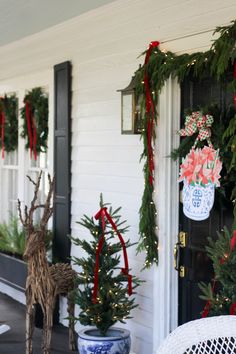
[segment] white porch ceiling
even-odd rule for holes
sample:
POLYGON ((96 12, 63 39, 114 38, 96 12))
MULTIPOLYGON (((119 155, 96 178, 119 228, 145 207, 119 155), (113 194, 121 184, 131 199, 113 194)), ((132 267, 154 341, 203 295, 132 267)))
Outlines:
POLYGON ((0 27, 0 46, 4 45, 30 35, 36 33, 65 21, 79 15, 114 1, 116 0, 0 0, 0 12, 1 16, 0 27))

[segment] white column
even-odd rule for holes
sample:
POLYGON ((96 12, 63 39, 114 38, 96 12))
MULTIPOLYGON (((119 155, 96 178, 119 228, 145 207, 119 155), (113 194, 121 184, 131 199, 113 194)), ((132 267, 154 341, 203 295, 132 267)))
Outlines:
POLYGON ((177 273, 174 269, 173 262, 173 253, 174 245, 177 241, 178 229, 179 186, 177 181, 178 177, 179 167, 177 163, 172 161, 170 157, 171 151, 179 145, 179 138, 176 133, 179 128, 180 120, 180 89, 177 80, 168 79, 159 97, 159 113, 156 150, 155 154, 156 160, 156 173, 155 188, 156 192, 155 196, 157 205, 159 232, 159 265, 154 269, 153 276, 154 302, 153 307, 154 311, 153 340, 153 353, 156 353, 160 344, 167 335, 171 331, 177 326, 178 312, 178 282, 177 273))

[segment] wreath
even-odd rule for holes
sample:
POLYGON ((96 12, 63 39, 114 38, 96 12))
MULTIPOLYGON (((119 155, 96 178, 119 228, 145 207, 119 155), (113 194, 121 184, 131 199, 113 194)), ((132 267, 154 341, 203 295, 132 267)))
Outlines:
POLYGON ((36 161, 37 155, 41 152, 47 152, 48 126, 48 97, 41 87, 36 87, 38 88, 34 88, 25 95, 24 100, 24 106, 21 110, 21 117, 23 120, 23 124, 21 136, 26 139, 25 148, 30 150, 30 155, 32 159, 32 152, 36 161))
POLYGON ((18 100, 14 94, 9 96, 5 95, 4 97, 0 98, 0 139, 2 150, 2 156, 4 159, 4 151, 11 152, 17 149, 18 145, 18 100))

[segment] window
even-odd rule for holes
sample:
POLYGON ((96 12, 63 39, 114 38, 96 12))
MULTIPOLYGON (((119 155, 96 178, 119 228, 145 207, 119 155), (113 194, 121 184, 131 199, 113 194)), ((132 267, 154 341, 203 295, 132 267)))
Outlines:
MULTIPOLYGON (((25 140, 20 136, 22 129, 22 119, 20 115, 20 110, 24 105, 23 100, 25 95, 31 88, 17 91, 17 95, 19 104, 18 117, 18 149, 13 152, 5 153, 4 159, 0 158, 0 184, 1 182, 0 193, 1 202, 0 209, 0 222, 8 222, 11 216, 18 216, 17 205, 18 198, 24 204, 29 205, 33 196, 33 186, 26 177, 28 175, 35 181, 41 169, 43 172, 39 194, 40 201, 43 201, 48 188, 47 177, 49 166, 48 157, 50 153, 48 148, 47 153, 41 153, 37 156, 37 160, 31 159, 29 150, 25 150, 25 140)), ((36 219, 39 219, 41 210, 37 210, 36 219)), ((52 144, 48 142, 48 146, 52 148, 52 144)), ((38 83, 32 87, 39 87, 38 83)), ((48 93, 48 88, 44 90, 48 93)), ((5 92, 1 93, 5 95, 5 92)))

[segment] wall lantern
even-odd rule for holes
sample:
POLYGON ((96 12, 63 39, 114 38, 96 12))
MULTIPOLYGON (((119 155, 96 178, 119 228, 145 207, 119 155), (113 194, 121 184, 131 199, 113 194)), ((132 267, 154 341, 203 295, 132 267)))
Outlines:
POLYGON ((141 134, 142 128, 141 110, 140 103, 141 99, 137 100, 137 96, 135 91, 137 79, 135 76, 133 76, 129 85, 125 88, 117 91, 121 93, 121 130, 122 134, 141 134))

